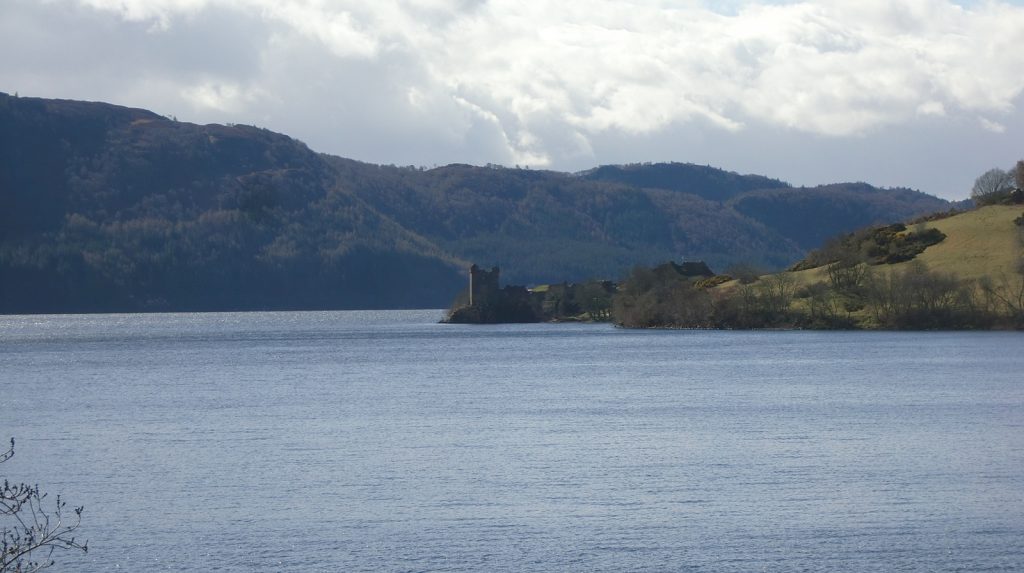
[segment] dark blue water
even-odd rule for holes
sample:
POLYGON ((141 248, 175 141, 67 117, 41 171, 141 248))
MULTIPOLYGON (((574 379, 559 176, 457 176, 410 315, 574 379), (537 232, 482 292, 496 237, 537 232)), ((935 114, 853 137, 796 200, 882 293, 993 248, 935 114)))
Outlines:
POLYGON ((440 311, 366 313, 285 313, 0 317, 0 438, 17 437, 17 456, 0 467, 0 476, 33 482, 86 506, 81 536, 89 540, 89 554, 56 554, 59 571, 767 571, 1024 571, 1024 336, 1017 333, 895 333, 628 331, 601 325, 454 326, 436 324, 440 311))

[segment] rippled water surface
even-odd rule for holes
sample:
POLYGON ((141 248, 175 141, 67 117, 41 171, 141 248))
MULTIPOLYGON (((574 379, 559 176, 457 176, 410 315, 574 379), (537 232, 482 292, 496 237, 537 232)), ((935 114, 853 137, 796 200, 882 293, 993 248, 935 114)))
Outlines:
POLYGON ((704 571, 1024 571, 1024 336, 1018 333, 894 333, 627 331, 603 325, 438 326, 440 311, 0 317, 0 438, 17 437, 17 456, 0 467, 4 477, 33 482, 86 506, 81 536, 90 540, 88 555, 58 554, 58 571, 704 571))

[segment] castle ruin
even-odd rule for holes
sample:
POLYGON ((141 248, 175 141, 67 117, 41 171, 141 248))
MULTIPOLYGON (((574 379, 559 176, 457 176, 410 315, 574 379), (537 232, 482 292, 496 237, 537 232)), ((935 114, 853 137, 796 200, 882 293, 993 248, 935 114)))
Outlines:
POLYGON ((469 307, 477 306, 486 304, 494 300, 499 290, 499 269, 496 265, 489 271, 484 270, 474 263, 470 268, 469 273, 469 307))

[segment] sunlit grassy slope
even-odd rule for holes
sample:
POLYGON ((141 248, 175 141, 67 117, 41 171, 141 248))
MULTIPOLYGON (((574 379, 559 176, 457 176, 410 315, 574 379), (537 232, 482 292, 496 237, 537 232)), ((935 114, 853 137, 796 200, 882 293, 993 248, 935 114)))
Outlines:
POLYGON ((1024 213, 1024 206, 989 206, 926 224, 943 232, 947 237, 944 241, 925 250, 918 258, 928 265, 930 269, 954 273, 963 279, 975 279, 984 276, 996 277, 1002 273, 1012 274, 1024 253, 1021 236, 1024 228, 1014 224, 1013 220, 1024 213))
MULTIPOLYGON (((936 227, 946 235, 944 241, 927 249, 915 258, 927 264, 930 270, 956 274, 959 278, 967 280, 980 278, 984 276, 996 279, 1005 274, 1011 276, 1024 256, 1024 227, 1014 224, 1014 219, 1024 215, 1024 206, 995 205, 984 207, 940 220, 922 223, 926 227, 936 227)), ((784 273, 794 279, 796 287, 829 281, 825 266, 806 270, 784 273)), ((902 270, 909 262, 886 265, 872 268, 893 271, 902 270)), ((736 287, 738 281, 731 281, 718 287, 728 289, 736 287)))
MULTIPOLYGON (((922 223, 926 227, 936 227, 947 236, 943 241, 928 248, 914 259, 926 263, 930 270, 956 274, 960 279, 975 279, 985 276, 995 278, 1003 273, 1012 274, 1024 255, 1024 227, 1014 224, 1014 219, 1024 214, 1024 207, 998 205, 984 207, 940 220, 922 223)), ((827 275, 823 267, 789 273, 800 285, 827 280, 827 275)), ((875 268, 900 270, 910 263, 904 262, 875 268)))

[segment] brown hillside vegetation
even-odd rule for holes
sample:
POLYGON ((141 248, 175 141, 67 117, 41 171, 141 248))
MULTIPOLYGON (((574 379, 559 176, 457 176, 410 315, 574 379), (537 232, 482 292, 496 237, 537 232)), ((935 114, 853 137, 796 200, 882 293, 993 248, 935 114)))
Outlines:
POLYGON ((1020 205, 992 205, 963 213, 914 223, 864 229, 829 242, 793 268, 802 269, 763 276, 753 282, 729 281, 711 289, 683 280, 653 284, 638 270, 626 280, 615 306, 617 324, 636 327, 787 328, 865 328, 916 329, 1024 328, 1024 227, 1020 223, 1024 210, 1020 205))

